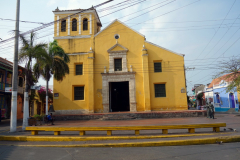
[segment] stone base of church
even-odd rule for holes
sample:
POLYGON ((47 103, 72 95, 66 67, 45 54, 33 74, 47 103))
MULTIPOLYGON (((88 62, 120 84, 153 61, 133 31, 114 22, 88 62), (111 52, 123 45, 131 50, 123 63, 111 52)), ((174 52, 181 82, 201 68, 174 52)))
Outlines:
POLYGON ((54 116, 55 115, 69 115, 84 114, 88 114, 89 112, 89 110, 86 110, 83 109, 79 110, 55 110, 55 112, 52 112, 54 116))
MULTIPOLYGON (((75 113, 75 114, 58 114, 60 113, 59 111, 53 112, 54 118, 57 120, 122 120, 139 119, 143 119, 162 118, 172 118, 191 117, 205 117, 206 115, 206 111, 202 110, 182 110, 180 111, 160 111, 140 112, 120 112, 100 113, 96 113, 78 114, 79 112, 80 111, 76 112, 75 110, 75 113)), ((64 112, 66 113, 70 113, 70 112, 64 112)))

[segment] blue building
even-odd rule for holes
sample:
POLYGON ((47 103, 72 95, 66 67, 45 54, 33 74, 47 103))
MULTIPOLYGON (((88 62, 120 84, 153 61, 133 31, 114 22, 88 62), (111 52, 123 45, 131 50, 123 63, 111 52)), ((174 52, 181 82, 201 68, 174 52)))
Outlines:
POLYGON ((234 108, 237 113, 239 110, 239 102, 237 93, 236 88, 231 92, 226 92, 226 89, 229 84, 229 80, 227 83, 227 80, 221 80, 221 78, 216 78, 218 79, 214 79, 210 85, 206 89, 207 93, 208 92, 206 97, 208 100, 213 102, 215 109, 216 112, 225 112, 232 108, 234 108))

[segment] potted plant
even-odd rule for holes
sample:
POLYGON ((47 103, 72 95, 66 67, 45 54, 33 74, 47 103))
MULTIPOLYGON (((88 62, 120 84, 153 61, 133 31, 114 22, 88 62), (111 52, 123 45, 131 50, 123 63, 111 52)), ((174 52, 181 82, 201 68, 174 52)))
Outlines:
POLYGON ((31 126, 35 125, 36 126, 37 125, 37 121, 36 118, 32 117, 31 116, 28 120, 28 124, 31 126))
POLYGON ((39 115, 37 114, 33 116, 36 120, 37 125, 42 125, 44 115, 39 115))

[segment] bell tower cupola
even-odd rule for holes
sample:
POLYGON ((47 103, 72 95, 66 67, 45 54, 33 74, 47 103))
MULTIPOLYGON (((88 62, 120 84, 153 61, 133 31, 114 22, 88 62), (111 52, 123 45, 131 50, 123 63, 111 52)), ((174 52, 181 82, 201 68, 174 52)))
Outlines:
POLYGON ((55 22, 54 27, 54 38, 57 39, 66 39, 63 37, 70 37, 75 36, 80 38, 82 37, 89 38, 97 33, 101 30, 102 25, 96 10, 93 8, 87 10, 83 9, 67 10, 61 10, 57 7, 53 12, 54 14, 54 18, 55 22))

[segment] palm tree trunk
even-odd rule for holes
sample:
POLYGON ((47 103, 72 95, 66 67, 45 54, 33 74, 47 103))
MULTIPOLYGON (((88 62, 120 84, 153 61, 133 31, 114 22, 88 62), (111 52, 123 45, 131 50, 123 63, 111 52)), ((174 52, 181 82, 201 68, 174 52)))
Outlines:
POLYGON ((25 85, 24 100, 24 104, 23 117, 23 121, 22 130, 25 131, 25 129, 28 125, 29 111, 29 105, 28 90, 28 86, 27 79, 28 81, 27 75, 26 73, 25 80, 25 85))
POLYGON ((46 80, 46 115, 48 115, 48 80, 46 80))

